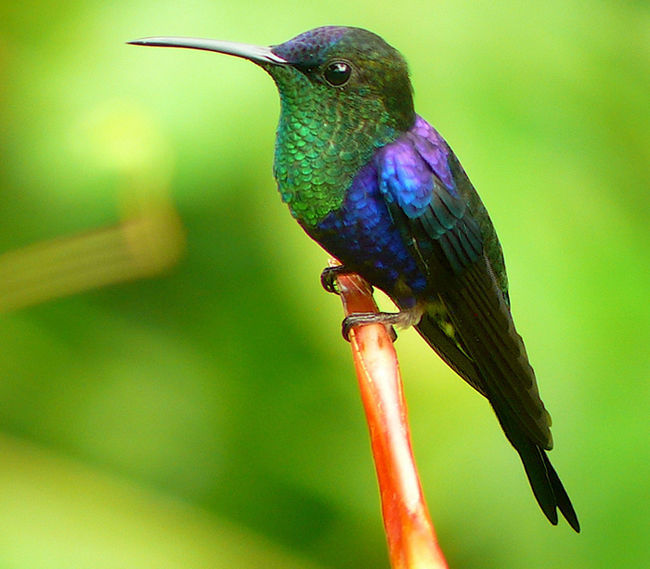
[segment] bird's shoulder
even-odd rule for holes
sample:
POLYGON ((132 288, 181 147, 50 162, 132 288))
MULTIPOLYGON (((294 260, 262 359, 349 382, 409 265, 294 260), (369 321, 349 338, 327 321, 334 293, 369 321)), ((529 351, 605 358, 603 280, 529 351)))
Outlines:
POLYGON ((455 273, 463 271, 484 253, 487 258, 500 288, 507 300, 507 280, 501 247, 492 222, 482 201, 453 151, 438 131, 418 115, 412 128, 393 142, 385 146, 376 154, 376 166, 378 170, 379 187, 397 224, 403 228, 412 247, 417 249, 418 256, 426 260, 439 248, 443 250, 445 260, 455 273))

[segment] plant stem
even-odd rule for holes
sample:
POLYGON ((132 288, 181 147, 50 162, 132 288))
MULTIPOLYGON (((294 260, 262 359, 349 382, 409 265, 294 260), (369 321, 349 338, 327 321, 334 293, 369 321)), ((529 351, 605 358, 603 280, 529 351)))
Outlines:
MULTIPOLYGON (((371 444, 379 485, 384 523, 392 569, 444 569, 448 567, 437 541, 433 525, 428 512, 413 455, 406 407, 397 357, 391 338, 385 326, 381 324, 367 324, 353 329, 350 333, 350 341, 359 385, 370 433, 371 444)), ((378 311, 369 285, 358 275, 341 275, 337 279, 345 314, 378 311)), ((340 263, 331 259, 329 263, 333 266, 340 263)))

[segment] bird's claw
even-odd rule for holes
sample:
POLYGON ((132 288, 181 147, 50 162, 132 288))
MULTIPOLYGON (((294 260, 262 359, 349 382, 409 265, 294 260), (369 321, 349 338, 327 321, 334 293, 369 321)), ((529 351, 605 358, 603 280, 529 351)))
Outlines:
POLYGON ((329 266, 324 268, 320 276, 321 285, 327 292, 339 295, 340 293, 337 284, 337 277, 347 272, 343 265, 339 265, 335 266, 329 266))
POLYGON ((390 313, 378 313, 369 312, 365 313, 356 313, 348 315, 342 322, 342 334, 344 339, 349 342, 350 341, 349 334, 353 327, 366 324, 377 323, 384 324, 391 338, 392 342, 395 342, 397 338, 397 334, 392 324, 395 318, 395 315, 390 313))
MULTIPOLYGON (((344 275, 354 274, 354 271, 352 271, 343 265, 338 265, 332 266, 325 267, 321 273, 320 278, 321 284, 325 291, 339 295, 340 295, 337 280, 338 277, 344 275)), ((368 284, 371 293, 373 289, 372 286, 368 284)))

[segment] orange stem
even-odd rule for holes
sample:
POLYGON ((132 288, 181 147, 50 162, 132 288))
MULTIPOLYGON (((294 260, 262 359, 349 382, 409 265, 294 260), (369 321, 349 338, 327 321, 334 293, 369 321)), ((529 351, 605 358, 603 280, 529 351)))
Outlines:
MULTIPOLYGON (((384 523, 392 569, 446 569, 448 566, 440 549, 424 498, 413 454, 405 402, 397 357, 391 338, 385 326, 381 324, 367 324, 353 329, 350 333, 351 346, 359 385, 370 433, 371 444, 379 485, 384 523)), ((340 293, 346 316, 353 313, 378 311, 369 284, 357 275, 344 275, 337 278, 340 293)), ((338 261, 330 258, 330 266, 339 265, 338 261)))

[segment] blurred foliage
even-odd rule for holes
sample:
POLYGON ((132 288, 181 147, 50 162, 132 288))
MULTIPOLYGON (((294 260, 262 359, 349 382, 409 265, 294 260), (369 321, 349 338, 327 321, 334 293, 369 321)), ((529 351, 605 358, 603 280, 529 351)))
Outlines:
POLYGON ((340 304, 321 290, 317 277, 327 258, 297 227, 276 195, 270 169, 278 104, 273 83, 251 64, 216 54, 129 47, 124 41, 150 35, 190 35, 268 44, 281 42, 313 26, 337 23, 371 28, 401 50, 410 62, 418 110, 449 139, 486 202, 504 245, 510 276, 514 312, 555 422, 553 460, 580 514, 583 534, 549 526, 535 504, 515 453, 509 448, 485 402, 446 368, 413 332, 403 332, 398 343, 422 479, 442 544, 452 568, 644 568, 648 559, 648 373, 650 369, 649 255, 650 121, 650 5, 646 2, 555 0, 543 3, 446 1, 381 4, 365 2, 188 2, 83 2, 6 3, 0 9, 0 241, 3 309, 9 294, 31 295, 15 256, 39 274, 50 296, 57 296, 51 244, 83 244, 62 253, 75 294, 5 313, 0 320, 0 567, 14 569, 212 567, 388 567, 373 466, 348 350, 339 333, 340 304), (127 273, 78 276, 75 262, 115 254, 131 263, 134 244, 119 231, 136 213, 157 230, 136 234, 138 260, 127 273), (85 237, 112 236, 95 249, 85 237))

